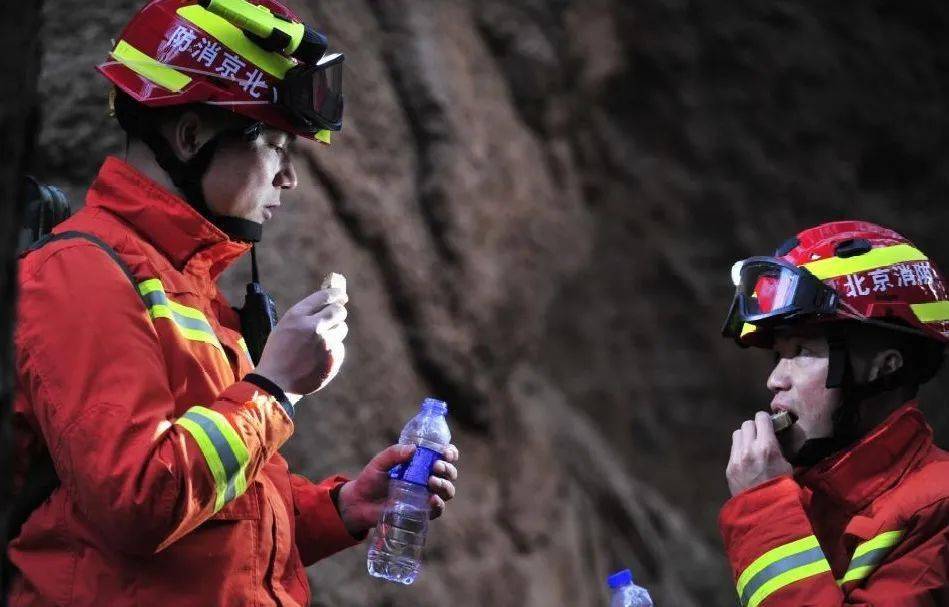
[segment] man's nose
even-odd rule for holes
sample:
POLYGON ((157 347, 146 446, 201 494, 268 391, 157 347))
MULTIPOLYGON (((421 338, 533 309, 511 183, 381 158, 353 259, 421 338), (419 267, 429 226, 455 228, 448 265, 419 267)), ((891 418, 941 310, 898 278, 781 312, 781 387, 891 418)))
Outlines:
POLYGON ((280 172, 275 176, 274 185, 283 189, 292 189, 296 188, 298 183, 294 165, 292 161, 288 157, 282 166, 280 172))
POLYGON ((768 378, 767 383, 767 388, 773 393, 790 389, 790 376, 787 371, 788 359, 782 357, 777 360, 774 368, 768 378))

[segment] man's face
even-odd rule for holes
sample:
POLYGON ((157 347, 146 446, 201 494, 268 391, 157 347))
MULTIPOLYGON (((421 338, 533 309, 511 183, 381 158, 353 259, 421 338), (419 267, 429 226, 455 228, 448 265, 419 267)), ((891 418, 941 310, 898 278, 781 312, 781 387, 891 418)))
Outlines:
POLYGON ((211 210, 218 215, 241 218, 259 223, 269 220, 281 202, 280 198, 283 190, 295 188, 298 182, 288 147, 294 138, 285 132, 265 127, 253 143, 229 137, 220 143, 203 181, 206 202, 211 210))
POLYGON ((771 412, 788 411, 797 416, 797 422, 788 430, 779 435, 783 453, 788 459, 798 452, 806 440, 830 437, 833 432, 832 415, 841 403, 841 392, 839 388, 827 389, 826 384, 829 362, 829 348, 826 338, 819 334, 777 334, 772 347, 778 359, 766 385, 774 395, 771 405, 771 412))

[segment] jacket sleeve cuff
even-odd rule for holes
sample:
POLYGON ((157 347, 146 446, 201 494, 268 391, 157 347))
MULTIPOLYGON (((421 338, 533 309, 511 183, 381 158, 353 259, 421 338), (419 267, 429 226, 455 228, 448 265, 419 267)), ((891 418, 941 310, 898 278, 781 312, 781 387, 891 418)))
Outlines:
POLYGON ((294 490, 294 499, 296 515, 296 541, 304 566, 308 566, 339 551, 357 544, 365 538, 365 534, 360 538, 355 538, 348 532, 341 518, 334 498, 341 487, 348 479, 341 476, 334 476, 317 483, 313 483, 298 475, 292 475, 291 480, 294 490))
POLYGON ((287 395, 279 386, 267 378, 255 373, 249 373, 242 380, 248 382, 267 392, 269 394, 274 397, 291 419, 293 418, 295 411, 294 407, 287 395))
POLYGON ((719 516, 719 524, 728 557, 736 579, 745 568, 765 552, 794 540, 813 535, 813 529, 802 504, 800 486, 789 476, 781 476, 745 491, 731 498, 723 507, 719 516))
POLYGON ((226 388, 220 395, 214 407, 228 417, 244 438, 248 449, 261 448, 265 450, 267 460, 294 432, 294 423, 292 417, 273 395, 256 384, 246 381, 238 381, 226 388), (256 429, 248 433, 241 429, 252 428, 256 429))

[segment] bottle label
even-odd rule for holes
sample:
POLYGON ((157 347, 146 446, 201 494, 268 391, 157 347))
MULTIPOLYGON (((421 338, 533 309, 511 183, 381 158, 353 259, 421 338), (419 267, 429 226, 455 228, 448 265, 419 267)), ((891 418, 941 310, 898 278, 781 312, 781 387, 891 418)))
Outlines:
POLYGON ((409 462, 402 464, 398 464, 389 471, 389 475, 390 479, 401 480, 414 484, 428 487, 428 480, 432 473, 432 469, 435 463, 441 459, 441 454, 434 450, 421 446, 417 446, 412 458, 409 462))

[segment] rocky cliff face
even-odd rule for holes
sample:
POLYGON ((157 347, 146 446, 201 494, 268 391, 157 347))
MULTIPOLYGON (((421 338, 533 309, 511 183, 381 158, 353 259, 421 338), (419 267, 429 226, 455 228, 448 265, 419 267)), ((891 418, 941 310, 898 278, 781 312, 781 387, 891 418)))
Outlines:
MULTIPOLYGON (((732 605, 733 589, 715 525, 717 510, 727 496, 723 475, 732 429, 770 399, 763 385, 770 359, 764 354, 739 350, 718 336, 730 292, 727 272, 734 259, 769 251, 800 228, 833 218, 864 217, 903 230, 933 257, 949 267, 949 245, 941 234, 949 216, 947 80, 949 8, 941 3, 694 2, 594 0, 292 2, 347 55, 347 124, 332 146, 298 148, 299 185, 267 230, 260 257, 266 282, 284 309, 317 286, 326 271, 346 273, 352 295, 347 363, 331 387, 303 404, 286 454, 300 471, 315 477, 339 470, 354 474, 371 455, 390 442, 425 394, 448 400, 453 431, 463 456, 459 496, 432 532, 424 575, 409 589, 373 582, 365 572, 361 547, 313 567, 314 605, 605 606, 603 577, 629 565, 662 606, 732 605)), ((36 173, 67 188, 78 202, 105 153, 122 153, 122 139, 105 115, 107 87, 92 71, 138 2, 63 0, 45 5, 42 127, 36 173)), ((926 393, 927 409, 946 438, 945 379, 926 393)), ((236 304, 249 270, 243 264, 226 276, 236 304)))

